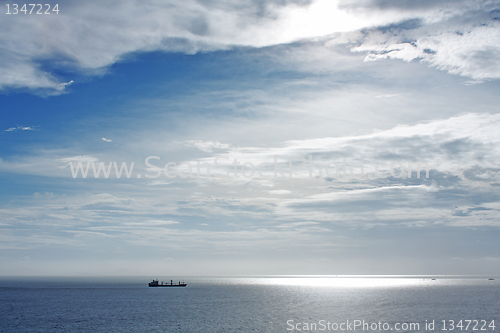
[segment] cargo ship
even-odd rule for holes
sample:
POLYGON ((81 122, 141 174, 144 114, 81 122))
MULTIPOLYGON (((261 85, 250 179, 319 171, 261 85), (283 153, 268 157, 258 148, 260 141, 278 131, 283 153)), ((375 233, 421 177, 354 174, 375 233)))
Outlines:
POLYGON ((183 282, 185 281, 181 282, 179 280, 178 284, 174 284, 172 279, 170 282, 170 285, 168 282, 164 284, 163 281, 160 283, 157 278, 157 280, 152 279, 154 280, 148 284, 150 288, 151 287, 186 287, 187 285, 187 284, 183 282))

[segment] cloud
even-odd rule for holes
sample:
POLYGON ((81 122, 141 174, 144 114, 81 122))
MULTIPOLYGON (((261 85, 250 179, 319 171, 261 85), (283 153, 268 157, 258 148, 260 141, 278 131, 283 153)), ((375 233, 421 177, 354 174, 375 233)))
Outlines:
POLYGON ((61 158, 60 157, 59 161, 64 163, 75 162, 75 163, 82 162, 97 162, 98 160, 97 158, 90 156, 84 155, 80 155, 82 156, 78 156, 61 158))
POLYGON ((111 139, 107 139, 103 137, 102 140, 106 142, 112 142, 112 140, 111 139))
MULTIPOLYGON (((431 225, 435 223, 453 226, 495 226, 499 210, 497 206, 491 206, 500 196, 497 189, 491 185, 500 182, 499 168, 495 167, 494 161, 500 158, 498 129, 500 122, 498 115, 469 114, 443 120, 428 122, 410 126, 400 125, 390 130, 355 136, 287 141, 276 147, 234 147, 231 151, 217 154, 202 160, 213 164, 214 157, 225 157, 232 172, 231 160, 236 159, 241 163, 250 162, 257 168, 263 161, 272 165, 262 170, 268 180, 256 175, 252 180, 238 178, 205 180, 195 179, 199 184, 209 180, 211 185, 232 188, 237 186, 266 192, 270 195, 262 195, 268 205, 267 210, 278 220, 315 221, 364 226, 402 224, 410 227, 431 225), (295 158, 296 163, 293 179, 289 178, 288 160, 289 156, 298 156, 308 159, 310 154, 313 162, 322 165, 321 176, 317 167, 313 165, 313 178, 310 177, 308 167, 301 169, 300 157, 295 158), (415 164, 408 179, 408 166, 415 161, 430 168, 429 179, 423 169, 418 179, 415 164), (272 177, 274 156, 278 157, 278 163, 283 163, 284 176, 272 177), (402 163, 403 171, 391 172, 389 165, 402 163), (466 207, 452 209, 453 203, 468 202, 466 207), (347 163, 346 171, 336 172, 344 159, 347 163), (364 164, 365 177, 359 177, 359 164, 364 164), (291 196, 277 201, 276 194, 290 194, 291 196), (381 165, 378 176, 374 173, 376 165, 381 165), (351 176, 350 166, 354 166, 356 175, 351 176), (330 165, 329 178, 326 173, 325 165, 330 165), (263 189, 270 182, 273 190, 263 189), (325 188, 325 181, 331 184, 325 188)), ((224 215, 236 211, 246 210, 245 206, 252 205, 246 200, 243 202, 233 201, 219 207, 219 215, 224 215)))
POLYGON ((444 7, 448 9, 451 9, 456 6, 471 1, 465 0, 421 0, 417 1, 409 0, 341 0, 339 4, 340 8, 347 8, 361 10, 372 10, 376 9, 381 10, 393 9, 404 10, 427 9, 432 9, 438 7, 444 7))
MULTIPOLYGON (((227 50, 237 46, 261 47, 306 40, 340 32, 356 31, 364 36, 351 50, 358 52, 368 52, 367 60, 394 58, 406 60, 421 59, 438 68, 476 79, 498 78, 498 19, 494 4, 486 1, 463 2, 447 1, 430 2, 412 1, 397 2, 363 1, 352 2, 323 0, 309 1, 271 1, 249 0, 241 1, 227 0, 215 2, 209 1, 150 1, 147 5, 133 0, 110 4, 94 1, 68 3, 56 18, 43 16, 36 19, 19 20, 13 15, 4 18, 0 24, 2 45, 0 49, 0 88, 26 88, 60 94, 74 81, 61 82, 54 72, 75 71, 88 75, 99 75, 105 73, 107 67, 125 58, 131 53, 155 51, 180 52, 191 54, 202 51, 227 50), (407 22, 419 23, 419 28, 407 22), (396 28, 407 28, 396 32, 396 28)), ((343 41, 331 41, 330 45, 343 43, 343 41)))
POLYGON ((19 131, 31 131, 36 129, 32 126, 18 126, 16 127, 12 127, 5 130, 6 132, 19 131))
POLYGON ((202 151, 212 153, 213 149, 224 150, 229 150, 233 147, 229 144, 226 144, 215 141, 190 140, 186 141, 174 141, 174 143, 179 143, 185 145, 185 146, 194 147, 202 151))
POLYGON ((495 262, 500 261, 500 258, 496 257, 485 257, 480 259, 486 261, 491 262, 495 262))
MULTIPOLYGON (((439 247, 444 236, 459 235, 467 239, 473 227, 487 233, 498 226, 500 187, 491 185, 500 183, 500 169, 495 163, 500 157, 500 117, 494 114, 467 114, 409 125, 401 125, 367 134, 290 140, 260 146, 238 145, 232 141, 230 150, 213 148, 222 140, 193 140, 193 150, 178 142, 158 142, 158 146, 173 147, 183 151, 183 155, 167 155, 168 159, 177 163, 202 160, 213 162, 214 157, 225 156, 244 162, 272 162, 275 154, 284 162, 289 155, 313 156, 313 161, 323 164, 345 160, 363 162, 367 167, 379 162, 424 161, 433 166, 429 178, 394 178, 385 167, 378 177, 358 179, 333 175, 320 177, 315 169, 314 178, 309 178, 307 167, 292 178, 263 179, 258 177, 251 179, 167 179, 164 175, 152 181, 165 182, 163 186, 148 186, 152 179, 72 179, 67 163, 109 161, 93 151, 78 155, 73 148, 63 151, 37 151, 38 156, 28 156, 0 162, 0 170, 9 172, 9 179, 22 180, 25 173, 43 176, 43 184, 54 183, 54 193, 36 194, 16 197, 16 204, 0 207, 1 240, 6 248, 61 253, 61 247, 74 251, 103 250, 102 258, 112 259, 109 249, 121 248, 138 256, 148 256, 152 251, 174 257, 182 252, 187 263, 190 257, 240 255, 253 256, 282 253, 286 257, 301 253, 309 258, 335 258, 342 249, 374 253, 383 254, 382 247, 390 243, 390 253, 404 251, 420 242, 439 247), (213 151, 200 153, 196 147, 201 141, 201 146, 213 151), (65 163, 65 173, 56 167, 65 163), (104 248, 101 239, 107 239, 104 248)), ((483 253, 483 248, 471 248, 470 255, 498 257, 496 253, 483 253)), ((143 164, 144 145, 140 142, 133 142, 141 148, 136 165, 143 164)), ((463 242, 459 240, 445 247, 462 248, 463 242)), ((462 254, 446 252, 445 261, 462 254)), ((273 171, 266 168, 265 172, 268 176, 273 171)))
POLYGON ((271 190, 267 192, 271 194, 282 195, 286 194, 290 194, 293 192, 286 190, 271 190))
POLYGON ((71 85, 74 81, 72 80, 66 83, 61 83, 57 86, 57 90, 64 90, 67 86, 71 85))
POLYGON ((429 22, 425 20, 415 20, 403 22, 399 24, 365 30, 364 36, 356 41, 359 45, 355 45, 350 49, 354 52, 362 52, 367 53, 364 61, 373 61, 381 59, 399 59, 407 62, 417 60, 450 73, 472 78, 467 84, 478 83, 484 80, 500 78, 500 22, 496 16, 491 14, 496 11, 493 6, 484 5, 484 8, 468 8, 471 10, 434 22, 429 22))
MULTIPOLYGON (((462 116, 410 125, 400 125, 388 130, 359 135, 285 141, 271 146, 257 147, 232 145, 230 150, 216 149, 218 141, 201 141, 201 146, 213 151, 201 154, 192 148, 176 159, 168 155, 169 160, 178 163, 191 162, 195 169, 198 161, 211 163, 213 175, 224 171, 214 166, 214 157, 228 157, 230 162, 237 158, 240 163, 251 162, 256 166, 263 162, 273 162, 275 154, 283 165, 285 177, 263 178, 256 173, 254 178, 222 178, 207 178, 202 171, 201 177, 190 179, 167 179, 164 174, 155 179, 119 179, 72 179, 68 162, 96 162, 104 159, 92 154, 65 157, 57 156, 70 151, 0 161, 0 170, 19 175, 32 174, 56 178, 58 188, 69 195, 36 195, 17 207, 1 209, 2 223, 11 226, 41 225, 57 229, 71 227, 77 230, 107 233, 146 246, 150 240, 160 247, 163 240, 184 239, 193 236, 203 244, 217 244, 230 249, 233 240, 221 231, 239 230, 232 235, 248 240, 245 230, 267 229, 271 238, 281 230, 296 230, 313 239, 325 231, 334 228, 429 228, 440 226, 463 228, 498 225, 500 187, 492 185, 500 183, 500 168, 493 163, 500 158, 500 119, 498 115, 468 114, 462 116), (293 179, 288 178, 288 156, 302 156, 307 160, 309 155, 322 166, 322 176, 315 166, 310 179, 308 167, 293 173, 293 179), (429 178, 425 178, 425 171, 417 179, 415 169, 408 179, 407 162, 429 163, 430 169, 429 178), (341 163, 347 161, 347 174, 337 175, 332 165, 329 178, 323 169, 326 164, 341 163), (363 163, 368 178, 350 177, 350 166, 363 163), (389 170, 390 163, 403 163, 405 177, 397 178, 389 170), (209 233, 205 234, 198 229, 204 222, 209 233), (374 166, 382 164, 379 175, 374 174, 374 166), (63 163, 65 169, 57 169, 63 163), (95 195, 81 195, 89 192, 95 195)), ((136 160, 137 172, 145 173, 143 160, 136 160)), ((262 170, 267 177, 274 173, 272 165, 262 170)), ((182 242, 172 241, 175 248, 183 248, 182 242)), ((108 157, 104 160, 106 164, 110 159, 120 161, 119 157, 108 157)), ((44 240, 31 238, 30 242, 38 244, 44 240)), ((162 167, 167 160, 155 163, 162 167)), ((200 141, 194 140, 194 148, 200 141)))
POLYGON ((399 94, 384 94, 382 95, 378 95, 374 97, 376 98, 391 98, 396 97, 401 95, 399 94))
POLYGON ((0 24, 1 38, 0 56, 2 60, 0 67, 0 88, 10 87, 14 88, 47 89, 53 93, 58 93, 73 82, 61 83, 53 72, 43 68, 43 64, 49 64, 51 68, 76 70, 91 75, 104 73, 106 67, 122 59, 127 53, 160 50, 176 52, 194 53, 200 51, 227 49, 233 45, 247 45, 262 46, 284 41, 283 34, 268 34, 264 27, 272 28, 279 23, 284 10, 300 11, 302 7, 309 5, 309 1, 260 1, 256 0, 236 1, 229 0, 216 2, 188 0, 180 3, 175 1, 151 1, 146 4, 132 0, 126 0, 110 5, 97 1, 68 3, 56 17, 43 15, 36 19, 19 20, 15 17, 6 17, 0 24))

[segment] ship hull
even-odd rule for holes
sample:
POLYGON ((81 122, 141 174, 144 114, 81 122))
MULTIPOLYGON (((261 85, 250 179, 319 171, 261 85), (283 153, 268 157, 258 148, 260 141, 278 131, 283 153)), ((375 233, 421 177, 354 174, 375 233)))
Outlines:
POLYGON ((172 281, 171 279, 169 284, 168 282, 164 284, 163 282, 160 283, 157 278, 156 280, 152 279, 154 280, 147 285, 150 287, 185 287, 187 284, 183 281, 181 282, 180 280, 178 283, 174 283, 173 280, 172 281))
POLYGON ((149 285, 149 287, 186 287, 187 284, 182 284, 178 285, 180 284, 172 285, 165 285, 167 284, 161 285, 162 284, 158 285, 149 285))

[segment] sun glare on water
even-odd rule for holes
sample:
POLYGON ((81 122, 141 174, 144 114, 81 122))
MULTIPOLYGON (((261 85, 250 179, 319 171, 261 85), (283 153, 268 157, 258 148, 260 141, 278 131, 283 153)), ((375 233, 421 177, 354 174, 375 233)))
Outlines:
POLYGON ((277 285, 286 286, 328 287, 355 288, 397 287, 408 286, 425 283, 429 283, 431 280, 430 278, 412 277, 375 277, 371 276, 367 277, 339 276, 291 276, 287 277, 255 278, 255 284, 277 285))

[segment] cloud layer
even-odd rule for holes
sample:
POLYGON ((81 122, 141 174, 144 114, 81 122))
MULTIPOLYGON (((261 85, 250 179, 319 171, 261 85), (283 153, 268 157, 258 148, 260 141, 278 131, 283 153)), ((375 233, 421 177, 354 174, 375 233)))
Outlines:
MULTIPOLYGON (((158 50, 191 53, 202 51, 224 50, 236 46, 259 47, 284 43, 346 31, 357 31, 363 35, 354 39, 353 52, 368 52, 367 60, 394 58, 406 60, 421 59, 438 68, 478 80, 498 78, 499 30, 499 9, 497 1, 386 2, 368 1, 347 2, 319 1, 259 1, 255 0, 210 2, 206 1, 155 1, 141 2, 128 0, 106 4, 98 1, 68 3, 63 6, 59 15, 43 15, 35 17, 7 16, 0 23, 0 56, 2 60, 0 67, 0 88, 18 88, 41 89, 58 94, 73 82, 63 83, 56 73, 76 71, 88 75, 102 74, 111 65, 132 53, 158 50)), ((343 40, 329 44, 340 44, 343 40)))
MULTIPOLYGON (((193 149, 185 159, 174 162, 210 162, 214 168, 214 157, 225 157, 240 161, 238 178, 201 177, 168 179, 164 174, 155 179, 135 178, 135 172, 155 174, 154 170, 137 166, 131 179, 100 178, 72 179, 67 162, 98 162, 107 157, 85 156, 68 156, 69 152, 46 151, 44 155, 0 163, 0 170, 23 177, 34 175, 56 179, 65 194, 36 192, 1 208, 2 247, 6 250, 32 251, 42 248, 49 251, 63 247, 72 251, 89 248, 106 249, 106 257, 129 255, 129 261, 153 251, 199 258, 252 255, 253 259, 261 256, 265 267, 270 251, 273 257, 307 254, 313 258, 330 258, 338 253, 356 257, 357 252, 369 249, 389 256, 394 247, 404 251, 420 242, 446 256, 447 250, 440 249, 441 241, 430 242, 426 237, 448 237, 458 229, 464 229, 466 234, 477 228, 497 228, 500 209, 500 167, 497 162, 500 158, 500 119, 498 115, 469 114, 442 120, 394 128, 365 135, 286 141, 274 147, 243 147, 212 141, 193 140, 172 142, 174 147, 193 149), (273 162, 274 156, 283 163, 284 176, 270 177, 274 171, 274 165, 263 168, 265 177, 242 178, 242 163, 273 162), (288 177, 288 156, 301 156, 307 159, 308 155, 323 166, 331 164, 330 175, 320 174, 316 165, 311 178, 307 167, 301 170, 299 157, 292 179, 288 177), (428 163, 430 171, 428 179, 423 169, 419 179, 414 168, 409 176, 406 167, 408 162, 428 163), (365 164, 367 177, 352 176, 350 166, 359 175, 359 163, 365 164), (346 173, 336 174, 334 164, 341 164, 344 159, 347 163, 346 173), (387 241, 360 235, 382 231, 387 241), (391 172, 388 165, 401 163, 404 169, 391 172), (372 167, 378 164, 382 165, 377 176, 372 167), (203 153, 205 157, 195 159, 196 151, 203 153), (409 237, 403 247, 401 237, 409 237)), ((465 255, 478 257, 488 252, 486 247, 472 249, 465 255)), ((212 170, 212 175, 221 175, 221 168, 212 170)), ((453 258, 461 253, 454 246, 453 258)))

